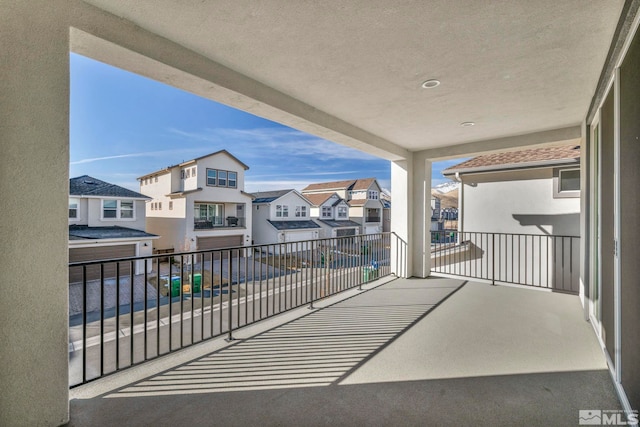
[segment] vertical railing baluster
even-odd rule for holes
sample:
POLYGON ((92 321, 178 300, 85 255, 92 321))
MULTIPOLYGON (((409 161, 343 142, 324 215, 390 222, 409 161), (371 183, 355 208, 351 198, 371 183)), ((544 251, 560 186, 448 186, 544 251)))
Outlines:
POLYGON ((144 260, 144 282, 143 286, 144 300, 144 324, 143 341, 144 345, 143 354, 145 362, 148 358, 148 351, 147 347, 148 343, 147 333, 148 311, 148 265, 148 260, 146 257, 144 260))
POLYGON ((104 263, 100 263, 100 376, 104 375, 105 348, 104 336, 105 334, 105 312, 104 314, 105 306, 105 295, 104 272, 104 263))
POLYGON ((86 384, 87 378, 87 353, 88 349, 87 342, 87 270, 86 265, 82 265, 82 287, 83 291, 82 314, 82 348, 82 382, 86 384))
POLYGON ((135 321, 134 316, 134 299, 135 294, 134 283, 134 268, 133 261, 130 261, 129 264, 130 295, 129 297, 130 301, 129 307, 130 313, 130 325, 129 329, 130 335, 129 345, 130 347, 130 365, 134 365, 134 325, 135 321))
POLYGON ((116 371, 119 370, 119 364, 120 340, 119 336, 120 330, 120 272, 120 266, 119 262, 116 262, 116 300, 115 304, 116 324, 115 332, 116 354, 116 371))

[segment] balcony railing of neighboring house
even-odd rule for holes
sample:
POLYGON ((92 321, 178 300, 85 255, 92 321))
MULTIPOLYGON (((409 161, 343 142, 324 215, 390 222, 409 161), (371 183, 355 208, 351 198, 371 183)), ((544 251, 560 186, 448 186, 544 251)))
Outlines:
POLYGON ((76 386, 206 340, 223 335, 231 339, 237 329, 301 306, 311 305, 322 299, 395 272, 402 276, 406 270, 406 243, 392 233, 381 233, 373 235, 361 235, 287 243, 241 247, 74 263, 69 264, 69 277, 82 277, 80 281, 69 284, 70 303, 69 340, 70 386, 76 386), (391 266, 392 250, 395 261, 391 266))
POLYGON ((202 230, 218 228, 226 228, 239 227, 244 228, 246 223, 245 222, 245 218, 237 217, 230 217, 223 218, 216 220, 212 219, 210 220, 206 220, 194 219, 194 229, 198 230, 202 230))
POLYGON ((431 233, 431 272, 487 280, 495 284, 502 283, 530 286, 575 294, 579 293, 579 252, 580 238, 576 236, 542 235, 475 232, 439 231, 431 233))
POLYGON ((369 216, 365 217, 365 222, 370 223, 378 223, 381 221, 381 217, 379 216, 369 216))

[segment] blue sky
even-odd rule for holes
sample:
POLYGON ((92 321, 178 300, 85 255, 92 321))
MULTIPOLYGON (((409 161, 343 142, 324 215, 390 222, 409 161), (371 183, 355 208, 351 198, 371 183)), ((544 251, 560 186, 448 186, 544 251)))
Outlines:
MULTIPOLYGON (((246 192, 291 188, 300 189, 311 183, 357 178, 376 177, 383 188, 390 189, 390 162, 370 155, 266 120, 163 84, 72 53, 70 62, 71 70, 71 101, 70 124, 71 156, 70 177, 88 175, 138 191, 137 177, 153 171, 225 148, 250 167, 246 174, 246 192)), ((433 169, 434 186, 443 181, 441 170, 461 160, 435 163, 433 169)))

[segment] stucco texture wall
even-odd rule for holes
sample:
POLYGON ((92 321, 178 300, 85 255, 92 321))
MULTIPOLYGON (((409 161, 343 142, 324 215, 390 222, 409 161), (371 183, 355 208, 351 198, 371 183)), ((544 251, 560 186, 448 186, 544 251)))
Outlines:
POLYGON ((579 236, 580 198, 553 198, 553 168, 463 175, 463 232, 490 232, 579 236))

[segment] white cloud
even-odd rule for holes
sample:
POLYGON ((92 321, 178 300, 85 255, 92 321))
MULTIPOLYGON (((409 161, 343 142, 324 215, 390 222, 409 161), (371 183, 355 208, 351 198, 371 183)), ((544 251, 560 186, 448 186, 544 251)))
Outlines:
POLYGON ((316 180, 284 180, 262 181, 256 181, 246 180, 245 183, 245 191, 250 193, 263 191, 267 191, 287 189, 291 188, 300 191, 305 187, 312 183, 317 182, 316 180))
POLYGON ((292 129, 284 128, 225 129, 208 129, 198 132, 188 132, 170 127, 169 132, 192 140, 222 144, 226 146, 233 144, 231 151, 240 150, 244 148, 254 148, 243 153, 243 157, 288 156, 318 156, 324 159, 373 160, 381 159, 358 150, 292 129), (265 150, 255 150, 259 147, 265 150))
POLYGON ((79 160, 70 162, 70 165, 74 165, 90 163, 102 161, 126 158, 141 157, 161 157, 169 155, 182 155, 192 153, 200 153, 203 149, 195 149, 177 149, 148 152, 129 153, 117 155, 89 158, 79 160))

